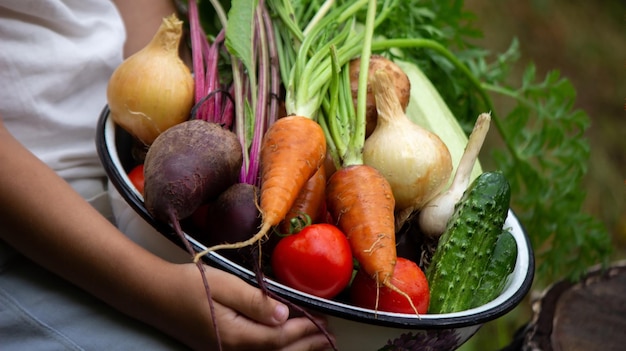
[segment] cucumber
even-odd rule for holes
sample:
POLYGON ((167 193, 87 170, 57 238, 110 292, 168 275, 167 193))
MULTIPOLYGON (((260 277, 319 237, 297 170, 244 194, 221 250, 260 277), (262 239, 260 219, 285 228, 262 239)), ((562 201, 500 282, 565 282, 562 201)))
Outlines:
POLYGON ((484 172, 471 183, 455 207, 455 211, 449 221, 445 230, 440 239, 430 264, 427 270, 427 277, 430 289, 430 300, 429 313, 447 313, 465 310, 473 307, 473 298, 476 293, 482 279, 488 269, 499 277, 508 275, 503 275, 504 270, 488 268, 508 213, 510 202, 510 184, 501 172, 484 172))
POLYGON ((471 299, 470 308, 480 306, 489 302, 496 298, 502 291, 509 275, 513 270, 515 266, 517 257, 517 244, 514 237, 507 229, 503 229, 498 238, 492 255, 483 274, 475 293, 471 299))

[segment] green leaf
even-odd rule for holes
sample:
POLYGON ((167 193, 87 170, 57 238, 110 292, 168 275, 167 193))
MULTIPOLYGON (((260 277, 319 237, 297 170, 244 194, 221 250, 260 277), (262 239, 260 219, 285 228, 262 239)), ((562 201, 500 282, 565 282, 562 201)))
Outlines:
POLYGON ((254 15, 258 0, 232 0, 232 5, 228 13, 228 21, 226 29, 226 35, 225 44, 231 54, 239 58, 248 71, 253 71, 255 66, 252 47, 254 31, 254 15))
POLYGON ((509 96, 517 101, 517 106, 501 121, 510 155, 500 150, 494 152, 495 163, 510 179, 514 196, 513 205, 531 240, 539 261, 537 275, 539 281, 544 284, 564 276, 575 279, 587 270, 591 264, 607 262, 611 249, 610 237, 601 223, 596 219, 581 212, 585 196, 583 185, 590 153, 589 142, 583 137, 590 119, 584 111, 573 109, 576 91, 568 80, 561 77, 558 71, 549 71, 543 81, 537 82, 535 67, 531 63, 526 69, 521 82, 521 87, 516 90, 502 87, 489 87, 494 91, 509 96))

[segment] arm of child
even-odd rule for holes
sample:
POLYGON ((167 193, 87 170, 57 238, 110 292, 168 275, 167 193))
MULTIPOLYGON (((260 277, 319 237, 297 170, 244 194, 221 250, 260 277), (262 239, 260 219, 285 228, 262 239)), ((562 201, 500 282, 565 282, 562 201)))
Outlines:
MULTIPOLYGON (((47 269, 92 294, 120 311, 155 327, 196 349, 215 349, 216 338, 200 273, 194 264, 174 264, 155 256, 130 240, 88 203, 67 183, 15 139, 4 126, 0 115, 0 227, 0 238, 23 254, 47 269)), ((263 295, 261 291, 230 274, 208 267, 206 271, 214 302, 223 349, 280 349, 284 350, 319 349, 327 345, 326 339, 309 320, 302 318, 287 319, 288 313, 286 306, 263 295)), ((171 1, 136 0, 120 2, 118 8, 127 26, 126 56, 146 45, 164 18, 175 10, 171 1)))
MULTIPOLYGON (((203 349, 216 343, 205 293, 197 268, 192 264, 174 264, 163 260, 135 244, 92 207, 59 176, 26 149, 7 131, 0 118, 0 201, 1 239, 37 263, 129 315, 154 326, 196 349, 203 349)), ((264 296, 260 291, 232 275, 207 267, 209 284, 214 287, 213 298, 216 303, 216 314, 224 349, 235 349, 254 346, 258 349, 297 349, 305 346, 314 348, 326 346, 326 341, 311 322, 303 318, 288 319, 283 305, 264 296)))

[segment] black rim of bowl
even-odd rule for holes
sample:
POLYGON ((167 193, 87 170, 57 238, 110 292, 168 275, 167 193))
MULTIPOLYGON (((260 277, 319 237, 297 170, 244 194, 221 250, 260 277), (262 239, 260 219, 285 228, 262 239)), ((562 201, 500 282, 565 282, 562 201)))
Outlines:
MULTIPOLYGON (((450 316, 439 318, 408 318, 398 315, 371 312, 343 304, 330 303, 326 300, 301 294, 274 282, 268 278, 268 288, 273 292, 305 308, 310 308, 329 315, 358 322, 395 328, 412 329, 443 329, 467 327, 479 325, 495 319, 509 312, 519 304, 530 290, 534 276, 535 263, 532 248, 524 228, 520 222, 526 243, 528 259, 528 270, 520 287, 512 296, 497 306, 471 314, 450 316)), ((160 233, 183 249, 184 245, 174 233, 169 225, 155 220, 147 211, 143 204, 143 200, 132 190, 124 185, 125 181, 115 164, 108 149, 105 134, 106 126, 109 115, 109 109, 106 105, 99 118, 97 126, 96 142, 97 152, 105 171, 116 189, 128 204, 160 233)), ((233 274, 258 287, 255 275, 250 271, 216 253, 211 253, 203 257, 206 263, 233 274)), ((204 249, 188 236, 195 250, 200 251, 204 249)))

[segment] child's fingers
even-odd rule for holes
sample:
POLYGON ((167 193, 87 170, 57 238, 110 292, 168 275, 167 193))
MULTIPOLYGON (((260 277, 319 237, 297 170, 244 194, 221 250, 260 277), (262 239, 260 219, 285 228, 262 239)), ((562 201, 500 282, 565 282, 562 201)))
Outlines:
POLYGON ((317 326, 308 319, 304 317, 300 317, 290 319, 282 325, 276 326, 269 326, 250 322, 242 319, 235 322, 229 329, 222 334, 223 340, 226 344, 234 346, 233 349, 242 350, 250 348, 257 350, 321 350, 330 349, 330 343, 326 336, 319 330, 317 326), (246 335, 245 339, 241 337, 241 332, 246 335))
POLYGON ((234 310, 247 317, 257 322, 271 326, 283 324, 289 316, 289 310, 287 306, 263 294, 261 290, 249 284, 237 277, 228 273, 212 268, 206 267, 207 279, 211 282, 212 298, 219 303, 234 310))

